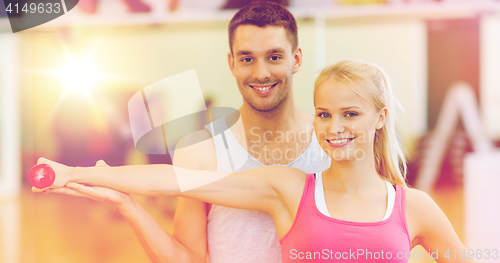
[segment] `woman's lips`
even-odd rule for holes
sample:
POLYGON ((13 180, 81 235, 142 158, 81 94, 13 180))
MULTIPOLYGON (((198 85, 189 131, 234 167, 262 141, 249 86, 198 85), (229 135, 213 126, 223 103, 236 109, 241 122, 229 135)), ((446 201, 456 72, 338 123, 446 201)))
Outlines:
POLYGON ((342 147, 348 144, 353 140, 356 138, 354 136, 353 138, 349 138, 339 139, 330 140, 326 139, 329 144, 333 147, 342 147))

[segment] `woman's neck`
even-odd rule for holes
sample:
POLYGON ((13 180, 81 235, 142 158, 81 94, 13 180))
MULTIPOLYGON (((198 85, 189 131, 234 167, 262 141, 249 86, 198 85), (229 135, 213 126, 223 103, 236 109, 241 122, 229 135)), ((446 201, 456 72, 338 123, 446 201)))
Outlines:
POLYGON ((332 190, 340 192, 357 194, 373 188, 378 188, 383 182, 376 170, 373 156, 370 157, 366 156, 362 160, 338 161, 332 159, 330 168, 323 172, 325 184, 325 188, 327 187, 332 190))

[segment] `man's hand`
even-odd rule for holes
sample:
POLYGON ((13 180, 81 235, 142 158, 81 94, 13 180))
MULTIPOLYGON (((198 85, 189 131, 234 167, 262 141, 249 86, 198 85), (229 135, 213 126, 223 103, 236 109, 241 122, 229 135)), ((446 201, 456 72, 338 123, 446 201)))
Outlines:
MULTIPOLYGON (((68 182, 65 187, 51 188, 43 190, 43 193, 56 193, 80 197, 85 197, 97 201, 114 205, 118 207, 134 199, 128 194, 112 189, 104 187, 96 186, 88 186, 72 182, 68 182)), ((102 160, 98 160, 95 167, 105 167, 109 166, 102 160)))

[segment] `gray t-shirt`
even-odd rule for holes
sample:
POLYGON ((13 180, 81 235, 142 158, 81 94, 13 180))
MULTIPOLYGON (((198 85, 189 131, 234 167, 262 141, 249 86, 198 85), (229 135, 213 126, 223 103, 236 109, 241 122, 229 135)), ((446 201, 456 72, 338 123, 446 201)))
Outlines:
MULTIPOLYGON (((209 263, 256 263, 275 263, 282 262, 279 240, 274 222, 271 216, 263 211, 236 209, 217 205, 213 205, 208 216, 207 230, 209 263)), ((229 128, 225 116, 205 126, 205 128, 212 134, 215 145, 217 160, 217 170, 222 172, 243 171, 266 166, 249 154, 237 140, 229 128)), ((315 134, 313 134, 311 142, 305 151, 296 159, 285 166, 297 168, 307 173, 321 172, 330 166, 329 159, 319 145, 315 134)))

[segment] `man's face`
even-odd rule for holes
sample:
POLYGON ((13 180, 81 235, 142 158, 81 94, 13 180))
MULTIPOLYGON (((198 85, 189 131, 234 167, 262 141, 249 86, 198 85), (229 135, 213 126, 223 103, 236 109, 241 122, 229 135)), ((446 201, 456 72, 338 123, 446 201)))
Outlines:
POLYGON ((228 55, 229 64, 233 75, 236 79, 239 89, 244 99, 250 106, 259 111, 271 111, 275 109, 285 100, 291 97, 290 90, 292 86, 292 75, 299 70, 302 60, 302 56, 301 49, 292 50, 292 46, 287 37, 287 32, 283 27, 273 26, 269 26, 262 28, 251 25, 243 25, 238 27, 235 31, 232 49, 233 52, 228 55))

